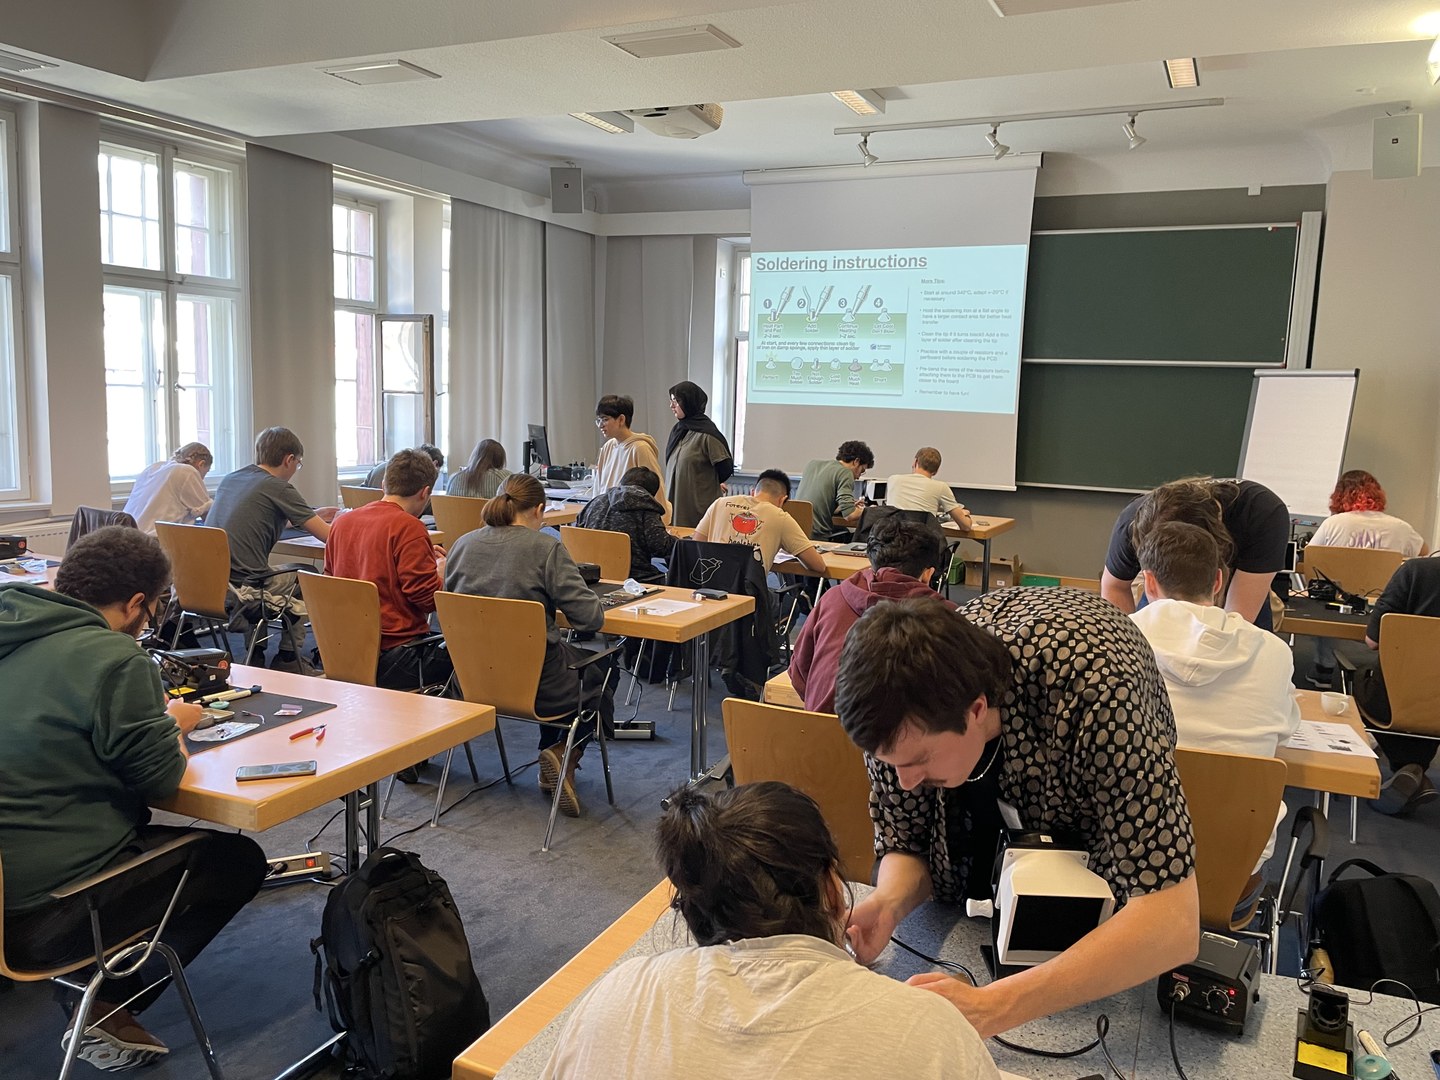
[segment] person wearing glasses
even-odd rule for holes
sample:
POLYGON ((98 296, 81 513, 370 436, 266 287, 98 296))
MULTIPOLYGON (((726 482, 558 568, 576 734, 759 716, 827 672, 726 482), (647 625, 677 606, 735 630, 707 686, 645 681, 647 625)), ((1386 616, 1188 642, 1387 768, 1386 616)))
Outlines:
MULTIPOLYGON (((241 834, 150 825, 148 806, 175 794, 187 766, 184 738, 203 717, 200 705, 165 700, 158 666, 136 643, 159 607, 170 583, 171 565, 155 539, 133 528, 112 525, 90 533, 71 546, 59 568, 53 590, 29 585, 0 586, 0 684, 6 687, 5 723, 0 728, 0 848, 4 861, 4 914, 8 958, 22 968, 56 968, 94 955, 88 911, 52 904, 50 894, 197 830, 207 833, 164 939, 187 965, 257 892, 268 867, 259 845, 241 834)), ((135 1017, 158 998, 167 980, 155 981, 164 964, 158 957, 132 977, 105 982, 80 1039, 79 1058, 104 1069, 134 1068, 168 1054, 165 1044, 143 1028, 135 1017)), ((75 1037, 73 1026, 61 1038, 62 1047, 75 1037)))
POLYGON ((600 449, 592 490, 597 494, 622 485, 624 474, 635 468, 646 468, 660 478, 660 486, 655 498, 663 509, 663 523, 670 524, 671 508, 666 496, 657 442, 651 435, 632 430, 634 403, 630 396, 606 395, 597 402, 595 423, 605 441, 600 449))

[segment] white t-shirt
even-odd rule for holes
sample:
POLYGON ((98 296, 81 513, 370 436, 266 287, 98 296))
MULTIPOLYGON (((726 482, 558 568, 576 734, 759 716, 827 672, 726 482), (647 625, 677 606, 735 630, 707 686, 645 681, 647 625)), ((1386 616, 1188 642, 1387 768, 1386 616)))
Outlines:
POLYGON ((994 1080, 1000 1074, 972 1026, 947 999, 868 970, 835 946, 806 935, 780 935, 705 947, 689 947, 624 961, 595 983, 576 1005, 541 1076, 542 1080, 610 1078, 665 1080, 682 1077, 782 1077, 786 1080, 830 1080, 839 1076, 902 1077, 908 1080, 994 1080))
POLYGON ((134 517, 140 530, 154 536, 156 521, 193 523, 194 519, 208 510, 212 501, 199 471, 186 462, 166 461, 149 465, 135 481, 123 511, 134 517))
POLYGON ((1423 538, 1412 526, 1403 520, 1380 511, 1351 511, 1331 516, 1321 523, 1309 542, 1316 545, 1388 550, 1399 552, 1406 558, 1416 557, 1424 545, 1423 538))
POLYGON ((902 510, 930 512, 940 517, 948 516, 953 508, 964 507, 954 498, 952 488, 941 480, 912 472, 913 473, 891 475, 887 481, 885 500, 886 505, 902 510))
POLYGON ((738 495, 718 500, 709 506, 696 528, 695 539, 710 542, 740 544, 758 548, 767 572, 772 568, 777 553, 782 550, 794 556, 815 546, 793 517, 781 508, 750 495, 738 495))

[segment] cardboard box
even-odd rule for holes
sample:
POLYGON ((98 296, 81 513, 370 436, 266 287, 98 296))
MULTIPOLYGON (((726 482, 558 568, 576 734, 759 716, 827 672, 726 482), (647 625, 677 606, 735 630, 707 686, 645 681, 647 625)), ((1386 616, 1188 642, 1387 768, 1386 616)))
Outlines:
MULTIPOLYGON (((1016 555, 1008 558, 993 556, 990 561, 990 585, 992 589, 1015 584, 1021 580, 1023 572, 1020 557, 1016 555)), ((978 588, 982 586, 982 575, 983 561, 980 559, 968 560, 964 561, 965 571, 964 583, 967 587, 978 588)))

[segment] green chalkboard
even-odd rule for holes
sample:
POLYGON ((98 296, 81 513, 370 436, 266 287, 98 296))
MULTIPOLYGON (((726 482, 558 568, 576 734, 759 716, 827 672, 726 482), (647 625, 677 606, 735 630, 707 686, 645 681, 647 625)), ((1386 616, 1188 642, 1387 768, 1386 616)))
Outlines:
POLYGON ((1144 489, 1187 475, 1233 476, 1238 466, 1253 379, 1252 367, 1166 367, 1124 365, 1029 364, 1022 369, 1017 457, 1017 481, 1076 487, 1144 489))
POLYGON ((1242 227, 1035 234, 1030 249, 1022 357, 1029 359, 1080 359, 1161 362, 1230 362, 1253 365, 1284 362, 1298 233, 1296 226, 1242 227))

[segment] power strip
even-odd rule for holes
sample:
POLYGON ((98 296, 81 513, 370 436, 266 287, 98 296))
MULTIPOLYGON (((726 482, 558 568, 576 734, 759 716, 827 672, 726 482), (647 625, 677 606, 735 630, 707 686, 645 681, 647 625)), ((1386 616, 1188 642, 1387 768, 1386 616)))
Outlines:
POLYGON ((611 738, 615 740, 652 740, 655 736, 655 724, 650 719, 625 723, 616 723, 611 738))
POLYGON ((263 885, 270 885, 297 879, 319 879, 328 880, 331 876, 331 862, 329 853, 324 851, 315 851, 269 859, 267 873, 263 885))

